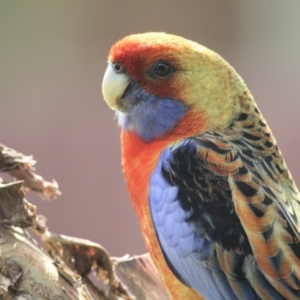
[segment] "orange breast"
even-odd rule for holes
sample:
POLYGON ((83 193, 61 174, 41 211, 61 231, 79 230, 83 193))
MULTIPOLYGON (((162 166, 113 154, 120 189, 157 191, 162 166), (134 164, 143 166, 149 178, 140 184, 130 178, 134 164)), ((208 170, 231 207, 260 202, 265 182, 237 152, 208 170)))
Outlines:
POLYGON ((170 295, 170 299, 174 300, 177 299, 196 300, 205 299, 192 289, 182 284, 173 274, 167 265, 162 254, 155 232, 152 221, 148 198, 149 186, 149 179, 158 161, 160 153, 168 144, 173 143, 178 139, 178 135, 170 135, 168 139, 154 141, 150 143, 143 142, 134 132, 128 132, 122 131, 121 137, 122 147, 123 167, 125 178, 131 199, 138 218, 146 246, 159 272, 170 295))

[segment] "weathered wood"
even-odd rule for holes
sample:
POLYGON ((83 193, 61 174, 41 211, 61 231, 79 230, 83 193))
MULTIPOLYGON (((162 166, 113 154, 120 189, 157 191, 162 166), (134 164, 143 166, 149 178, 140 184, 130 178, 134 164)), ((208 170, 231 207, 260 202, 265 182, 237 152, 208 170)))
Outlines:
POLYGON ((9 300, 92 300, 91 292, 96 300, 168 300, 161 284, 156 270, 148 254, 134 257, 111 258, 107 250, 98 244, 87 240, 50 233, 46 225, 46 218, 37 214, 37 208, 24 198, 26 191, 31 190, 37 191, 48 199, 55 198, 60 193, 56 182, 47 182, 39 175, 35 174, 33 166, 35 162, 31 156, 26 156, 14 150, 0 144, 0 171, 8 173, 19 180, 8 184, 0 183, 0 299, 9 300), (105 283, 107 287, 104 291, 93 284, 89 277, 92 272, 105 283), (26 228, 31 228, 41 239, 44 249, 27 233, 26 228), (126 285, 118 278, 116 270, 123 276, 126 285))
POLYGON ((61 194, 59 190, 57 182, 54 180, 51 182, 43 180, 43 177, 35 173, 34 172, 34 166, 36 162, 33 158, 33 156, 27 156, 13 149, 0 144, 0 172, 6 172, 18 180, 22 180, 26 188, 30 190, 39 192, 46 199, 53 199, 61 194))
POLYGON ((117 258, 115 263, 115 267, 118 272, 122 275, 123 280, 134 295, 140 300, 167 300, 169 299, 166 293, 160 280, 159 275, 157 271, 149 254, 147 253, 142 255, 130 257, 131 256, 126 256, 122 258, 117 258))

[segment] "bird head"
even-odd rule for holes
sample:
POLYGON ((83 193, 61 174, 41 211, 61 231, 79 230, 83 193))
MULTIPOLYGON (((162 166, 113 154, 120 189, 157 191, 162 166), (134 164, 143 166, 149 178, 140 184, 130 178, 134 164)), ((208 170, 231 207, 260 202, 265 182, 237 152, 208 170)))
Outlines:
POLYGON ((162 33, 146 33, 127 36, 113 45, 109 53, 108 66, 103 79, 102 88, 104 99, 111 108, 116 110, 120 125, 127 131, 133 131, 145 141, 162 138, 181 125, 179 140, 186 138, 191 134, 201 134, 207 131, 219 131, 228 127, 234 116, 238 114, 240 110, 239 98, 247 89, 243 81, 229 64, 216 53, 196 43, 178 36, 162 33), (182 121, 189 118, 189 122, 182 121))

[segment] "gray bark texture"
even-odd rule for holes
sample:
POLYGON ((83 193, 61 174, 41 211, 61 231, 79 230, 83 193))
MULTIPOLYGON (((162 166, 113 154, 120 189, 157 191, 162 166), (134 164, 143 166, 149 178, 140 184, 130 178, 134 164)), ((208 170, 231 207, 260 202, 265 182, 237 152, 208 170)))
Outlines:
POLYGON ((0 171, 8 173, 13 177, 13 181, 9 183, 0 182, 0 299, 9 300, 73 300, 78 299, 87 300, 91 299, 100 300, 166 300, 168 299, 149 254, 133 257, 127 255, 121 258, 111 257, 104 247, 96 243, 83 239, 50 233, 46 225, 46 218, 37 214, 37 208, 25 199, 26 192, 30 190, 38 192, 46 199, 56 198, 60 194, 57 183, 44 180, 41 176, 34 173, 34 161, 32 156, 26 156, 12 149, 0 144, 0 171), (94 284, 92 273, 104 283, 101 288, 94 284), (40 239, 39 244, 32 236, 33 231, 40 239), (117 275, 121 276, 122 282, 117 275))

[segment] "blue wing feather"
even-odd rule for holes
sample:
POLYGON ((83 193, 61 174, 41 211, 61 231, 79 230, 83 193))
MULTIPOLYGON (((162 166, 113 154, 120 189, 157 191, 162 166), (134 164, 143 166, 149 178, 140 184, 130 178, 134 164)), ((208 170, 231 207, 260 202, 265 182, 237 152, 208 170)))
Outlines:
POLYGON ((208 241, 205 237, 197 234, 193 228, 187 221, 192 216, 192 211, 186 211, 181 208, 178 199, 178 188, 174 186, 170 186, 163 178, 161 172, 163 162, 166 162, 171 154, 171 150, 166 150, 162 155, 159 163, 151 178, 150 187, 150 204, 153 220, 160 244, 167 258, 186 285, 192 286, 208 299, 228 299, 233 300, 238 298, 234 294, 215 257, 214 250, 215 245, 212 241, 208 241), (205 266, 209 263, 210 267, 205 266))
MULTIPOLYGON (((206 206, 204 210, 199 206, 200 202, 196 203, 190 190, 196 175, 192 173, 193 181, 186 176, 181 180, 182 184, 167 180, 163 172, 173 173, 172 166, 180 156, 180 152, 185 151, 186 157, 193 156, 196 148, 192 141, 187 141, 179 147, 167 149, 161 154, 160 159, 150 179, 150 185, 149 198, 152 217, 158 239, 166 260, 176 276, 185 284, 192 287, 208 300, 217 300, 221 299, 230 300, 238 299, 229 281, 227 276, 221 268, 216 252, 217 242, 220 242, 220 233, 214 232, 219 229, 214 227, 219 224, 222 224, 220 220, 211 220, 209 212, 212 208, 206 206), (187 188, 187 181, 189 181, 189 185, 187 188), (182 198, 184 194, 185 199, 182 198)), ((256 299, 260 299, 254 291, 245 277, 236 277, 235 280, 239 281, 239 287, 242 292, 247 293, 242 298, 249 300, 256 299)), ((228 237, 233 232, 232 225, 228 227, 224 226, 226 233, 222 233, 224 237, 228 237)), ((182 163, 193 173, 188 161, 182 163)), ((221 207, 222 211, 226 208, 232 214, 232 207, 221 207)), ((195 192, 199 194, 202 191, 195 188, 195 192)), ((215 204, 218 209, 220 205, 217 201, 215 204)), ((218 247, 222 247, 222 243, 218 243, 218 247)), ((202 192, 207 192, 205 187, 202 192)), ((198 179, 201 181, 201 175, 198 179)))

